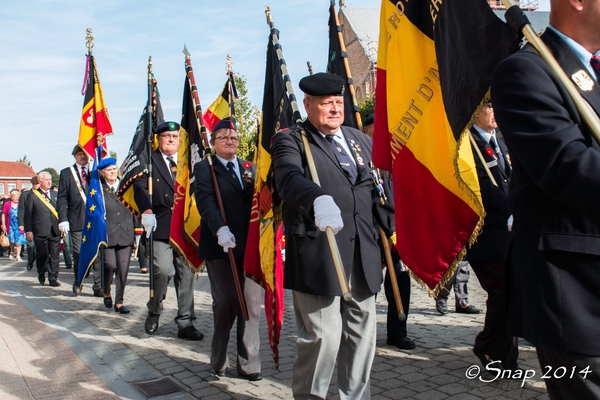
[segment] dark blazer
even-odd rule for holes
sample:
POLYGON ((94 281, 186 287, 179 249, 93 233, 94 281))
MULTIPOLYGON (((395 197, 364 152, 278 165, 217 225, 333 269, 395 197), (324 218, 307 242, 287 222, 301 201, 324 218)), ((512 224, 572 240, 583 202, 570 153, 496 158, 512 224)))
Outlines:
POLYGON ((353 264, 355 246, 360 245, 361 262, 369 290, 373 293, 380 291, 382 276, 378 245, 376 241, 379 236, 373 222, 374 215, 373 208, 380 203, 370 176, 371 138, 354 128, 341 127, 351 150, 351 155, 357 162, 358 177, 354 185, 342 170, 330 145, 308 121, 275 134, 272 149, 272 164, 277 193, 283 201, 283 223, 286 235, 286 258, 284 287, 306 293, 317 295, 342 295, 335 270, 326 234, 318 229, 314 222, 313 202, 319 195, 326 194, 331 195, 341 211, 344 227, 336 236, 338 246, 346 274, 350 274, 353 264), (321 187, 311 180, 300 135, 301 128, 306 128, 321 187))
MULTIPOLYGON (((510 185, 509 202, 514 218, 506 262, 506 287, 510 333, 524 338, 535 345, 542 345, 552 349, 596 357, 600 355, 600 209, 600 148, 593 138, 564 88, 538 55, 532 52, 529 46, 500 63, 493 77, 491 90, 495 116, 510 152, 513 170, 510 185)), ((568 77, 588 71, 562 39, 549 29, 541 36, 568 77)), ((577 89, 600 116, 600 88, 595 81, 585 79, 590 85, 590 91, 577 89)))
POLYGON ((29 189, 22 192, 19 199, 18 214, 18 226, 23 226, 24 228, 24 218, 26 205, 27 201, 27 197, 31 194, 33 189, 29 189))
POLYGON ((502 138, 495 137, 508 169, 502 169, 493 149, 473 127, 471 133, 486 163, 490 165, 489 169, 498 186, 494 185, 485 170, 478 156, 474 154, 483 205, 486 213, 483 228, 475 243, 468 249, 466 261, 500 261, 505 259, 506 250, 509 234, 507 222, 511 213, 508 201, 508 190, 510 166, 507 148, 502 138))
MULTIPOLYGON (((58 189, 58 199, 57 203, 59 218, 59 222, 63 222, 68 221, 70 226, 70 230, 75 231, 82 231, 85 218, 85 203, 80 193, 70 167, 61 170, 60 175, 58 189)), ((74 164, 80 185, 82 184, 79 165, 74 164)))
POLYGON ((135 180, 133 184, 134 188, 134 198, 139 209, 140 213, 148 209, 152 209, 157 219, 157 226, 154 235, 154 240, 168 241, 170 236, 170 228, 174 199, 174 185, 171 173, 166 164, 159 150, 152 153, 153 175, 153 187, 152 204, 150 201, 148 194, 147 176, 145 175, 135 180))
POLYGON ((194 173, 195 179, 194 190, 197 207, 201 216, 200 227, 199 257, 205 259, 227 259, 228 255, 218 243, 216 233, 223 226, 227 225, 235 237, 236 243, 234 250, 236 257, 243 257, 248 231, 256 170, 256 166, 250 162, 238 159, 237 160, 243 183, 243 190, 238 179, 234 179, 222 162, 213 156, 213 164, 219 186, 227 221, 226 225, 218 208, 208 162, 206 158, 196 165, 194 173))
POLYGON ((134 239, 134 218, 131 212, 119 199, 116 194, 111 192, 108 186, 104 182, 103 186, 106 215, 106 222, 108 241, 108 247, 121 246, 129 246, 133 245, 134 239))
MULTIPOLYGON (((27 200, 24 217, 24 228, 26 232, 32 232, 35 237, 40 237, 57 236, 61 234, 58 228, 58 220, 47 206, 35 194, 31 193, 27 198, 27 200)), ((49 191, 51 204, 52 204, 56 210, 57 192, 51 190, 49 191)), ((37 190, 43 197, 44 195, 42 189, 37 190)))

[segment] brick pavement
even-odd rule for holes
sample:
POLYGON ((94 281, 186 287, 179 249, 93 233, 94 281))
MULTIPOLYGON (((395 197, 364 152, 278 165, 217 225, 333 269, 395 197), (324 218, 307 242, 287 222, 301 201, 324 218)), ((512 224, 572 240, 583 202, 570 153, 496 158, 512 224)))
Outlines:
MULTIPOLYGON (((196 320, 195 326, 207 336, 198 343, 176 338, 174 289, 170 287, 157 335, 149 336, 144 333, 143 325, 146 314, 147 286, 148 275, 140 274, 136 263, 132 262, 124 302, 132 312, 124 316, 104 307, 102 299, 91 296, 91 278, 87 279, 82 295, 75 297, 71 292, 71 270, 61 269, 59 280, 64 284, 58 288, 39 285, 35 271, 25 271, 25 262, 13 262, 0 257, 0 398, 5 399, 111 399, 115 398, 146 399, 132 384, 170 376, 184 391, 152 398, 159 399, 291 399, 291 371, 295 353, 295 328, 290 293, 285 294, 287 302, 280 346, 280 368, 275 370, 268 344, 266 322, 261 324, 261 351, 264 380, 250 383, 235 376, 235 332, 230 341, 230 374, 225 378, 216 378, 209 373, 210 342, 212 338, 212 322, 210 288, 207 275, 200 272, 195 286, 196 320)), ((378 328, 377 350, 371 378, 372 399, 548 399, 533 347, 521 340, 519 361, 522 368, 535 370, 536 376, 524 383, 519 380, 498 379, 486 372, 479 379, 466 379, 467 368, 479 364, 471 349, 473 340, 483 323, 484 315, 449 314, 441 317, 435 310, 433 300, 420 288, 413 284, 409 322, 409 335, 417 342, 417 349, 402 352, 386 344, 385 318, 386 302, 382 293, 377 298, 378 328)), ((470 284, 471 303, 484 309, 485 296, 473 273, 470 284)), ((337 399, 336 373, 334 373, 329 398, 337 399)))

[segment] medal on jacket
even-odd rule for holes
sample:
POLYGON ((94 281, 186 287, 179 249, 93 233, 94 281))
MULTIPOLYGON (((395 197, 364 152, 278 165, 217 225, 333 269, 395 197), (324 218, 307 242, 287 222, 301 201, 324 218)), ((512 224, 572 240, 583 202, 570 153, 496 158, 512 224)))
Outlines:
POLYGON ((372 179, 377 193, 380 198, 381 204, 385 204, 387 201, 387 197, 384 190, 383 185, 383 181, 382 179, 378 168, 376 168, 372 162, 370 162, 371 172, 370 170, 370 175, 372 179))
POLYGON ((593 90, 594 82, 590 76, 583 70, 579 70, 571 76, 571 78, 576 85, 583 91, 589 91, 593 90))

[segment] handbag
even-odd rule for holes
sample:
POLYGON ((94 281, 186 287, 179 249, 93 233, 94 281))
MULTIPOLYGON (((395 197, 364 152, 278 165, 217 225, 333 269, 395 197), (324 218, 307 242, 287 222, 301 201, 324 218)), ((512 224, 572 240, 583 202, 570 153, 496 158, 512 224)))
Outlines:
POLYGON ((7 233, 1 233, 0 236, 0 247, 9 247, 10 245, 10 243, 7 235, 5 234, 7 233))

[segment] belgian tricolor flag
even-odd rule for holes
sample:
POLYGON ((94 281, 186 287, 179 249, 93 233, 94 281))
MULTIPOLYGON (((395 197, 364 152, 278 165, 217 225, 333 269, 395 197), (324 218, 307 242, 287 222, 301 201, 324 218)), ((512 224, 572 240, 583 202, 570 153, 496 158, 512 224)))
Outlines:
POLYGON ((101 144, 103 147, 103 156, 107 154, 106 136, 112 134, 112 128, 107 110, 105 106, 99 77, 96 68, 94 57, 90 53, 86 57, 86 74, 84 78, 84 87, 82 91, 85 97, 83 105, 78 142, 80 146, 88 155, 91 159, 95 159, 96 147, 101 144))
POLYGON ((376 166, 393 172, 398 250, 405 264, 437 295, 436 285, 447 280, 465 254, 467 245, 474 242, 482 226, 484 214, 474 160, 467 133, 477 112, 489 98, 489 82, 495 67, 500 61, 518 49, 518 40, 506 24, 497 18, 485 0, 447 0, 441 1, 419 0, 383 0, 381 8, 373 153, 376 166))
POLYGON ((222 119, 231 116, 235 116, 234 99, 238 98, 233 76, 233 72, 228 72, 228 78, 220 95, 209 107, 203 116, 205 127, 211 132, 218 122, 222 119))

